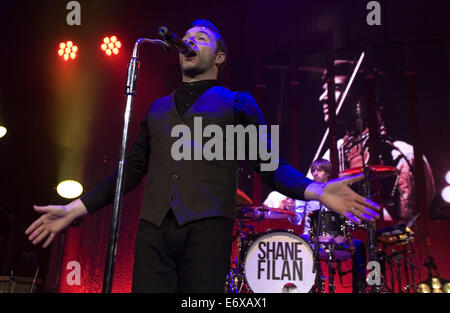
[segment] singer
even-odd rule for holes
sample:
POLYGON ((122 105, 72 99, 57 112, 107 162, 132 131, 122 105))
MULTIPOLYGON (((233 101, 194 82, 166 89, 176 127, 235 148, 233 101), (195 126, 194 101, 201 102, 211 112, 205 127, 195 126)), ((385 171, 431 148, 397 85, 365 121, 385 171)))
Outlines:
MULTIPOLYGON (((183 123, 193 129, 194 116, 201 116, 204 123, 219 125, 225 130, 225 125, 265 125, 264 118, 253 97, 248 93, 230 91, 218 85, 217 78, 227 60, 227 48, 219 32, 213 24, 206 20, 195 20, 182 38, 195 51, 195 56, 179 55, 182 77, 182 86, 169 95, 154 101, 142 122, 140 131, 126 160, 124 175, 124 193, 136 188, 146 176, 144 201, 142 207, 135 249, 132 292, 224 292, 224 283, 230 264, 233 222, 235 211, 236 180, 237 162, 230 160, 174 160, 171 156, 171 147, 176 138, 170 137, 170 128, 183 123)), ((332 180, 326 183, 314 182, 280 159, 278 168, 273 171, 259 172, 261 160, 249 160, 253 167, 267 185, 294 199, 318 200, 331 209, 357 222, 361 219, 372 220, 378 216, 379 206, 353 192, 347 185, 362 180, 361 175, 343 179, 332 180)), ((43 246, 47 247, 58 233, 72 223, 75 218, 87 214, 92 214, 113 201, 116 173, 114 173, 93 190, 64 206, 34 206, 35 210, 43 214, 25 231, 34 245, 44 240, 43 246)), ((267 138, 269 148, 271 141, 267 138)))

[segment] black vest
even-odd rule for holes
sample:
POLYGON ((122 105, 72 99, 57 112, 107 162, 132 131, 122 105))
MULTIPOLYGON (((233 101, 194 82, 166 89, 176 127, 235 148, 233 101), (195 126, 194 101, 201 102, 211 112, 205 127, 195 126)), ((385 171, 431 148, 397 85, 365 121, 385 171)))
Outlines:
POLYGON ((179 223, 184 224, 191 221, 204 218, 220 216, 234 218, 236 206, 235 200, 236 190, 236 177, 237 161, 225 160, 205 160, 202 155, 202 160, 193 160, 195 146, 202 150, 207 138, 203 138, 201 143, 194 136, 194 117, 202 117, 202 131, 207 125, 214 124, 220 126, 225 134, 225 126, 235 124, 233 107, 237 93, 230 91, 223 87, 212 87, 202 94, 181 117, 176 108, 173 94, 156 100, 150 108, 147 114, 147 122, 150 135, 150 153, 147 178, 145 188, 145 196, 140 218, 160 226, 170 207, 172 209, 179 223), (183 123, 190 129, 191 137, 191 160, 174 160, 171 153, 172 145, 180 138, 171 136, 172 128, 183 123))

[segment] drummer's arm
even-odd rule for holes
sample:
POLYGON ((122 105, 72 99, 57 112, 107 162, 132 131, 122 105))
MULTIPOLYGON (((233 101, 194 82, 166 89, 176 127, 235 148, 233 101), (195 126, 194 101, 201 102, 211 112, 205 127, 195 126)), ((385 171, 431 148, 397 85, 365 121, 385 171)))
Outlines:
POLYGON ((285 207, 286 200, 286 196, 283 195, 276 191, 272 191, 267 197, 265 201, 264 200, 263 205, 269 208, 275 208, 284 209, 285 207))

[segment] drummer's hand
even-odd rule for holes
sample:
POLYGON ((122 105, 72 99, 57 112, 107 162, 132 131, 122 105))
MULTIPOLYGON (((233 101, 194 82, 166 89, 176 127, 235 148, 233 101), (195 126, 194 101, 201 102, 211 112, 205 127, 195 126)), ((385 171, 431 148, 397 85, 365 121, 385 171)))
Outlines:
POLYGON ((25 234, 29 235, 29 239, 35 245, 47 238, 43 245, 44 248, 48 247, 58 233, 67 227, 77 218, 87 213, 87 210, 81 200, 77 199, 64 206, 55 205, 43 206, 34 206, 34 210, 39 213, 43 213, 44 214, 35 221, 26 229, 25 234))
POLYGON ((305 198, 308 200, 318 200, 326 207, 348 218, 359 225, 361 220, 374 221, 374 218, 379 218, 379 214, 375 212, 381 209, 379 205, 374 202, 359 195, 352 190, 348 185, 364 180, 364 175, 362 174, 357 175, 346 178, 340 178, 331 180, 326 183, 312 182, 307 188, 305 192, 305 198))

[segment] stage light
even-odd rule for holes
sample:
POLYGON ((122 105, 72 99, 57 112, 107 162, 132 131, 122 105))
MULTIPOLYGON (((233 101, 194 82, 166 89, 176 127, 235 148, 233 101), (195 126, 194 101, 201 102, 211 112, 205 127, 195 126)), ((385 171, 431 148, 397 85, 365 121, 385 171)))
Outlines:
POLYGON ((116 36, 112 35, 114 36, 108 37, 104 37, 102 42, 100 46, 107 56, 116 55, 118 55, 121 47, 123 46, 116 36))
POLYGON ((7 131, 7 129, 5 127, 1 126, 0 127, 0 138, 4 137, 6 135, 7 131))
POLYGON ((448 184, 450 184, 450 171, 448 171, 445 176, 445 179, 448 184))
POLYGON ((447 280, 440 278, 442 279, 440 279, 436 277, 430 277, 430 278, 418 284, 419 290, 419 292, 424 293, 450 293, 450 284, 447 280))
POLYGON ((446 187, 442 189, 441 196, 444 201, 448 203, 450 203, 450 186, 446 186, 446 187))
POLYGON ((78 48, 72 41, 69 41, 65 42, 61 42, 59 45, 58 55, 64 59, 64 61, 73 60, 77 57, 78 48))
POLYGON ((76 197, 80 196, 83 191, 83 187, 82 186, 79 182, 72 180, 65 180, 58 184, 57 188, 57 192, 61 197, 69 199, 78 198, 76 197))

